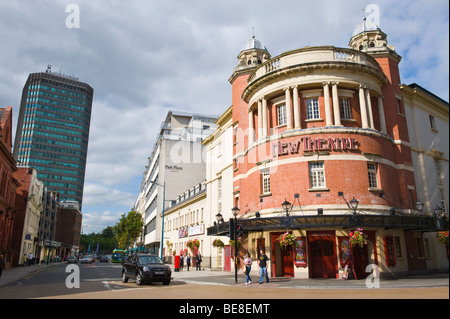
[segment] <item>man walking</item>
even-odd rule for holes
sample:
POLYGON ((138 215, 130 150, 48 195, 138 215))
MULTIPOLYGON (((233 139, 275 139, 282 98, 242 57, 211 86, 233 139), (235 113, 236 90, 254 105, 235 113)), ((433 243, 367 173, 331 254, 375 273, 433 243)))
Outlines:
POLYGON ((27 260, 28 266, 31 266, 33 258, 33 254, 30 252, 27 257, 27 260))
POLYGON ((260 277, 260 282, 258 283, 262 284, 263 282, 264 276, 266 279, 266 283, 269 283, 269 280, 267 272, 267 263, 269 260, 267 256, 265 255, 263 250, 261 248, 260 253, 260 254, 258 258, 258 262, 260 277))
POLYGON ((200 252, 198 252, 196 256, 196 270, 200 271, 201 269, 201 264, 202 260, 200 252))

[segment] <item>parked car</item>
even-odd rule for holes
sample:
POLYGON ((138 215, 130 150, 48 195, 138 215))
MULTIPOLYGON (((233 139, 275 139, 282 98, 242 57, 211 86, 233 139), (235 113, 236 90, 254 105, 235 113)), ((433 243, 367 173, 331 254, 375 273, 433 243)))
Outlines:
POLYGON ((128 256, 123 263, 122 272, 122 282, 127 283, 129 278, 134 278, 137 285, 141 285, 148 282, 161 282, 165 285, 170 284, 171 278, 171 270, 169 266, 165 264, 158 256, 150 255, 135 255, 131 256, 128 256))
POLYGON ((105 262, 108 263, 109 262, 108 257, 107 255, 102 255, 104 256, 101 256, 99 261, 101 262, 105 262))
POLYGON ((71 256, 67 258, 67 263, 69 264, 74 263, 78 263, 78 261, 76 257, 72 256, 71 256))

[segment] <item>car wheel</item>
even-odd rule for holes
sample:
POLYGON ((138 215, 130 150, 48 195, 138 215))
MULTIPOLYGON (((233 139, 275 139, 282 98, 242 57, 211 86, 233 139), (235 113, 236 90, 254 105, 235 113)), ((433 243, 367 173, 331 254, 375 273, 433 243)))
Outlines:
POLYGON ((143 284, 142 275, 140 271, 136 274, 136 278, 135 280, 137 285, 141 285, 143 284))
POLYGON ((123 283, 127 283, 129 278, 126 276, 126 274, 125 269, 122 273, 122 281, 123 283))
POLYGON ((163 283, 163 285, 169 285, 171 280, 169 278, 168 280, 164 280, 163 283))

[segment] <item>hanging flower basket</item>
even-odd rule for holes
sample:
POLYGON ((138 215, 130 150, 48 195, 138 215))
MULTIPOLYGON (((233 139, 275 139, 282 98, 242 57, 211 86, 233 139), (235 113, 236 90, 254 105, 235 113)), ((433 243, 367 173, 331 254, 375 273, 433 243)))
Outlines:
POLYGON ((294 245, 295 243, 296 238, 294 235, 287 232, 286 232, 278 238, 278 242, 279 242, 281 247, 283 248, 290 245, 294 245))
MULTIPOLYGON (((235 246, 235 241, 233 240, 229 240, 230 247, 231 246, 234 250, 235 246)), ((238 238, 237 243, 237 249, 239 250, 241 246, 241 242, 240 238, 238 238)))
POLYGON ((356 246, 363 247, 368 243, 367 241, 368 235, 363 233, 363 229, 359 228, 357 230, 350 232, 349 239, 350 242, 353 247, 356 246))
POLYGON ((215 247, 218 247, 223 248, 225 246, 223 242, 219 239, 215 239, 212 244, 214 248, 215 247))
POLYGON ((192 239, 194 240, 189 240, 186 245, 187 245, 187 247, 191 249, 193 251, 194 251, 194 247, 199 247, 200 243, 198 239, 192 239))
POLYGON ((449 243, 449 231, 441 231, 437 233, 437 238, 439 242, 439 243, 444 244, 444 245, 449 243))

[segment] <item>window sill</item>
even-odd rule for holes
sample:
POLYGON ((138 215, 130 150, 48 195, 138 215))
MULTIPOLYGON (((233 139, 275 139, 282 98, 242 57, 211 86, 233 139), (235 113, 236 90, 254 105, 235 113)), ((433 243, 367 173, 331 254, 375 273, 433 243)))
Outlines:
POLYGON ((376 188, 372 187, 369 187, 368 190, 372 192, 383 192, 383 189, 376 188))
POLYGON ((329 191, 329 189, 325 187, 320 187, 322 188, 309 188, 308 191, 311 192, 316 192, 329 191))
POLYGON ((271 193, 268 193, 264 194, 260 194, 259 196, 260 198, 265 197, 272 196, 272 194, 271 193))
POLYGON ((321 118, 317 118, 319 119, 306 119, 305 121, 306 123, 313 122, 321 122, 325 121, 321 118))

